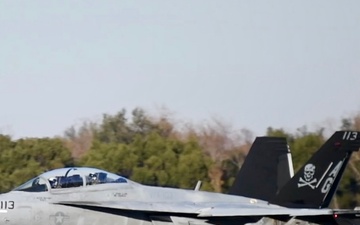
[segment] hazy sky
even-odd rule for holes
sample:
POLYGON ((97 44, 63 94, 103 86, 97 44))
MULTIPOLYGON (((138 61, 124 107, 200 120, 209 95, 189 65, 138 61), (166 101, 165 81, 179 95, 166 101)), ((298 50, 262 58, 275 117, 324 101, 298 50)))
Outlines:
POLYGON ((10 134, 16 137, 34 136, 38 137, 62 134, 66 128, 84 119, 99 118, 102 113, 115 113, 122 108, 130 110, 138 106, 153 111, 158 107, 165 106, 176 114, 177 118, 197 122, 217 116, 233 124, 235 128, 247 128, 262 136, 268 126, 294 129, 303 125, 313 126, 330 118, 338 120, 360 110, 360 1, 319 0, 315 1, 255 1, 214 1, 210 0, 188 1, 52 1, 0 1, 0 132, 10 134))

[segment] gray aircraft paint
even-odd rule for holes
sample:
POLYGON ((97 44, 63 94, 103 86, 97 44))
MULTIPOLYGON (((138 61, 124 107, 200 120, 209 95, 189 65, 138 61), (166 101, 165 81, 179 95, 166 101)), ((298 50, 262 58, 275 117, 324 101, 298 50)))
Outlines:
POLYGON ((267 202, 244 197, 200 191, 155 187, 142 185, 124 178, 119 177, 125 182, 118 183, 88 184, 86 180, 88 179, 88 174, 99 173, 111 174, 111 173, 93 168, 80 168, 72 169, 68 176, 75 174, 80 174, 83 178, 83 185, 78 187, 58 188, 52 188, 49 179, 55 176, 63 176, 70 168, 63 168, 40 175, 39 178, 42 181, 33 185, 46 185, 46 190, 35 192, 29 192, 17 189, 5 194, 0 195, 0 201, 7 204, 0 212, 0 224, 13 225, 27 224, 28 225, 47 225, 51 224, 58 225, 141 225, 154 224, 158 225, 165 224, 207 224, 206 219, 196 218, 195 213, 203 210, 203 215, 206 215, 206 210, 214 206, 219 207, 226 207, 230 205, 251 209, 253 207, 258 206, 259 210, 274 209, 286 209, 275 205, 269 205, 267 202), (95 205, 102 202, 114 203, 113 211, 111 204, 104 208, 104 212, 58 204, 63 202, 92 203, 95 205), (172 221, 161 221, 164 219, 153 216, 147 217, 142 211, 149 211, 168 212, 176 214, 180 212, 193 213, 192 217, 182 216, 175 216, 169 217, 172 221), (124 209, 121 214, 117 213, 117 203, 124 209), (153 209, 151 203, 157 203, 153 209), (139 211, 133 210, 139 207, 139 211), (133 211, 126 211, 127 208, 133 211))

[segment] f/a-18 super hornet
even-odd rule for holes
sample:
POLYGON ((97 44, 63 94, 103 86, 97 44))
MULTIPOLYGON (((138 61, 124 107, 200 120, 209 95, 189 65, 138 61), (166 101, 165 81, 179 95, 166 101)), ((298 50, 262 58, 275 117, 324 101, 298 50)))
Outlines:
POLYGON ((213 193, 195 190, 189 190, 141 185, 126 178, 106 171, 94 168, 79 167, 58 169, 46 172, 7 193, 0 195, 0 224, 18 225, 22 224, 35 225, 53 224, 58 225, 89 225, 124 224, 135 225, 140 224, 147 225, 220 224, 242 224, 257 221, 263 217, 270 217, 284 221, 293 217, 316 217, 333 215, 333 210, 323 207, 328 205, 335 191, 350 157, 353 152, 358 150, 360 146, 360 136, 358 132, 348 131, 338 131, 327 141, 299 171, 273 196, 269 200, 258 199, 230 194, 213 193))

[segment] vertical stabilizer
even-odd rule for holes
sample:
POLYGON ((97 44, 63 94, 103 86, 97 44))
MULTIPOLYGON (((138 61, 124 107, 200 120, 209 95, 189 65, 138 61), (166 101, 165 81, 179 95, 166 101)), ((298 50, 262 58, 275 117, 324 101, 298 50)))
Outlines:
POLYGON ((278 190, 290 179, 293 174, 291 155, 285 138, 277 137, 257 137, 254 142, 241 168, 236 177, 234 184, 230 189, 229 194, 265 200, 267 201, 273 199, 278 190))
POLYGON ((294 176, 291 180, 289 180, 274 199, 269 202, 287 207, 304 208, 323 208, 328 207, 335 192, 352 153, 359 150, 360 144, 360 133, 352 131, 336 131, 320 148, 294 176))

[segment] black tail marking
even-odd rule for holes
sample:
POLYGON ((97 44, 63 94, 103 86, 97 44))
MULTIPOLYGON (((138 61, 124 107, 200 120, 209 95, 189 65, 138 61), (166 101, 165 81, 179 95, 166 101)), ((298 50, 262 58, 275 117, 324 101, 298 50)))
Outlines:
POLYGON ((272 203, 288 207, 301 208, 324 208, 328 207, 341 179, 343 173, 352 153, 359 150, 360 146, 360 133, 352 131, 337 131, 332 135, 295 175, 292 179, 288 181, 285 185, 271 202, 272 203))

